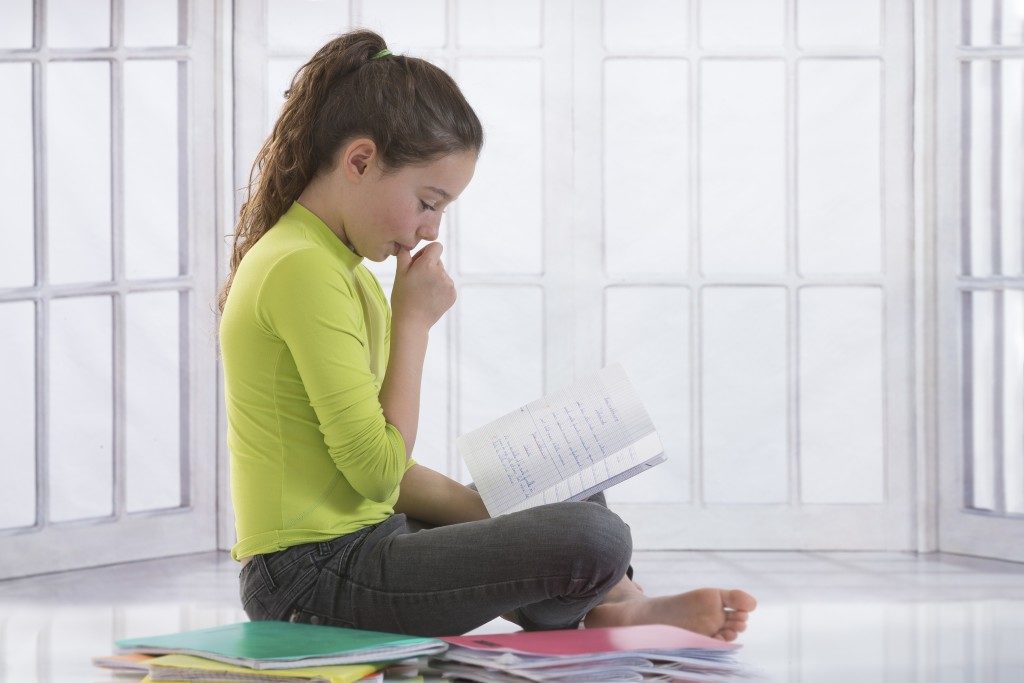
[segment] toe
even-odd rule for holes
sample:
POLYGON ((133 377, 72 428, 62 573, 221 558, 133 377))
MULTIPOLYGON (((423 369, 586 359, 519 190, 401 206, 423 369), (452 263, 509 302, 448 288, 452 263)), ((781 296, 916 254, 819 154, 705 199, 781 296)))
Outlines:
POLYGON ((721 591, 722 597, 723 607, 730 608, 739 611, 749 612, 754 610, 757 604, 756 600, 749 594, 741 590, 733 589, 735 590, 721 591))
POLYGON ((723 641, 724 640, 728 642, 736 639, 738 635, 736 631, 728 628, 722 628, 715 636, 716 638, 720 637, 723 641))

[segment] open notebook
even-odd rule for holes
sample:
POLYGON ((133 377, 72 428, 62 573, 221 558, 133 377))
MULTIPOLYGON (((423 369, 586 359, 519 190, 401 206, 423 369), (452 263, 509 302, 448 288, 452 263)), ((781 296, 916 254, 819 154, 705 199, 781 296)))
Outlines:
POLYGON ((528 404, 458 438, 457 446, 492 517, 548 503, 583 499, 665 461, 663 447, 652 422, 621 365, 613 364, 600 371, 577 381, 565 388, 528 404))

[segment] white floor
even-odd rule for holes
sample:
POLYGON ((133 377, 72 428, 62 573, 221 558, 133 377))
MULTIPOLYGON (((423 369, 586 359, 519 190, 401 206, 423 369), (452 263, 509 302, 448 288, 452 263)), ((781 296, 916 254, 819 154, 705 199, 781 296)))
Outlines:
MULTIPOLYGON (((749 552, 656 552, 635 555, 636 578, 648 594, 657 595, 704 586, 740 587, 754 594, 761 602, 740 642, 745 644, 740 657, 770 680, 810 682, 825 681, 1024 682, 1024 565, 944 554, 749 552)), ((122 681, 90 666, 89 657, 110 652, 113 639, 205 627, 246 619, 237 602, 237 566, 223 553, 210 553, 0 582, 0 681, 12 683, 58 683, 122 681)), ((484 632, 516 630, 511 624, 498 620, 479 629, 484 632)))

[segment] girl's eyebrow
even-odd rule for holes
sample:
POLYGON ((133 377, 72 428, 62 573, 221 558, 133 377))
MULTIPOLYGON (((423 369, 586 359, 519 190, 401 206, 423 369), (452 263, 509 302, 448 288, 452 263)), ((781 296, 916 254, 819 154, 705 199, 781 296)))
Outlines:
POLYGON ((449 193, 442 189, 436 187, 430 186, 426 186, 425 189, 433 192, 445 199, 450 200, 453 198, 449 193))

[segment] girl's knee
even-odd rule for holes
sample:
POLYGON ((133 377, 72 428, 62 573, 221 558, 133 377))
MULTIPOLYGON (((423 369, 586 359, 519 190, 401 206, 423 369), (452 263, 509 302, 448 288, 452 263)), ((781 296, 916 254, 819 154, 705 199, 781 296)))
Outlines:
POLYGON ((624 574, 631 558, 632 548, 632 540, 629 526, 615 513, 605 507, 586 502, 566 503, 564 527, 569 543, 577 557, 589 558, 599 567, 610 573, 624 574))

